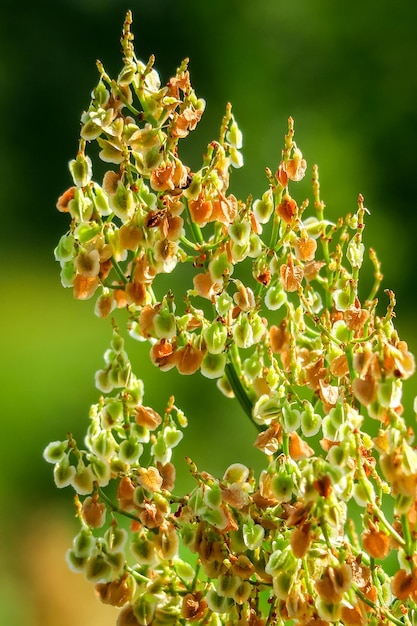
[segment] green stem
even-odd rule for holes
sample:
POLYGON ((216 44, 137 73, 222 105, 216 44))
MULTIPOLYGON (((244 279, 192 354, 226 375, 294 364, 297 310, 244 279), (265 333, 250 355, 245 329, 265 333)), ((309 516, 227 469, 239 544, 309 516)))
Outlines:
POLYGON ((100 496, 104 501, 110 508, 113 513, 117 513, 129 518, 135 521, 140 522, 140 519, 136 516, 126 511, 119 508, 105 493, 100 487, 98 490, 100 496))
POLYGON ((404 626, 404 622, 397 618, 389 611, 383 607, 379 607, 373 602, 354 585, 351 585, 356 595, 367 605, 376 611, 381 613, 390 621, 398 626, 404 626))
POLYGON ((237 370, 236 355, 233 355, 233 350, 237 346, 233 346, 230 350, 231 361, 226 364, 225 371, 227 378, 236 398, 246 414, 249 418, 252 424, 256 426, 259 431, 263 429, 253 421, 252 412, 253 404, 248 395, 243 385, 237 370))

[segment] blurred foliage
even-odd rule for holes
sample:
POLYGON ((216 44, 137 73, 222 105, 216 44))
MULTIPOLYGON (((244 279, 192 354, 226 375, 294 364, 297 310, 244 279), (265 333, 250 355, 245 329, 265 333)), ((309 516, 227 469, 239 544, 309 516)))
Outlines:
MULTIPOLYGON (((111 73, 120 68, 119 38, 126 9, 133 10, 137 49, 144 60, 156 53, 156 68, 166 82, 184 57, 190 57, 191 79, 198 95, 208 100, 202 123, 189 139, 184 159, 196 168, 207 143, 216 136, 226 103, 230 101, 244 136, 245 167, 232 178, 232 192, 257 197, 266 189, 265 166, 277 167, 288 116, 295 117, 297 141, 309 164, 319 163, 322 191, 330 219, 355 209, 359 191, 370 209, 364 242, 377 250, 385 277, 382 285, 397 293, 397 328, 415 353, 417 346, 414 324, 416 301, 414 238, 417 227, 416 197, 417 93, 417 3, 407 0, 394 5, 386 0, 376 3, 299 0, 291 3, 280 0, 212 0, 200 3, 183 0, 40 0, 36 2, 4 0, 0 9, 0 87, 2 210, 1 260, 3 295, 1 314, 3 432, 0 441, 0 492, 6 513, 2 518, 0 531, 11 536, 0 573, 3 591, 0 600, 0 623, 50 624, 33 596, 25 608, 17 601, 21 578, 29 575, 22 536, 34 531, 31 515, 40 510, 53 498, 71 507, 67 493, 56 493, 49 470, 42 461, 42 449, 49 440, 61 438, 68 428, 81 434, 89 404, 97 399, 92 380, 110 336, 108 323, 92 318, 92 303, 73 302, 71 293, 61 289, 52 251, 67 219, 55 211, 56 198, 71 182, 65 165, 75 155, 80 113, 88 106, 90 92, 97 80, 95 61, 98 56, 111 73)), ((213 390, 210 380, 178 378, 177 402, 190 416, 189 434, 178 454, 190 454, 203 469, 221 472, 226 463, 213 433, 220 427, 227 444, 227 458, 257 465, 256 451, 251 451, 252 426, 239 423, 240 411, 213 390)), ((130 352, 147 384, 146 401, 160 409, 165 405, 173 376, 155 371, 147 362, 147 347, 132 343, 130 352)), ((406 406, 411 406, 411 391, 406 384, 406 406)))

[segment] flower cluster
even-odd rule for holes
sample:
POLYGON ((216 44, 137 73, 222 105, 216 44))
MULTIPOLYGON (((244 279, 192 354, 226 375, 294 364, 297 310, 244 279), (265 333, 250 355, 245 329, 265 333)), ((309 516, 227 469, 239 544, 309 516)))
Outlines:
POLYGON ((356 626, 417 623, 417 454, 402 404, 402 383, 414 373, 414 358, 394 327, 394 295, 389 290, 387 311, 379 313, 377 296, 383 276, 373 249, 368 255, 374 270, 374 283, 368 295, 359 290, 359 274, 366 256, 363 235, 366 208, 360 195, 355 211, 334 223, 326 219, 316 165, 312 172, 312 212, 307 201, 296 201, 292 187, 304 177, 308 166, 295 142, 293 121, 290 117, 281 158, 275 170, 266 169, 267 188, 260 199, 238 200, 229 190, 230 170, 242 166, 242 135, 228 105, 217 140, 209 143, 200 170, 192 171, 179 157, 178 143, 196 127, 205 107, 192 88, 186 61, 163 87, 151 57, 146 65, 135 57, 128 13, 122 39, 124 67, 116 79, 111 79, 99 62, 100 79, 87 111, 82 115, 79 151, 69 167, 74 183, 59 199, 56 208, 71 215, 70 228, 55 247, 63 286, 72 288, 76 299, 96 298, 95 315, 106 319, 116 308, 125 310, 127 331, 136 339, 149 342, 151 363, 163 371, 173 368, 187 376, 198 371, 215 381, 225 395, 236 398, 259 432, 254 443, 265 455, 265 468, 257 478, 249 468, 233 460, 219 480, 187 461, 197 484, 190 494, 174 495, 175 471, 171 452, 181 439, 187 420, 170 395, 164 417, 143 403, 144 386, 132 371, 120 330, 115 325, 104 368, 96 373, 96 386, 103 395, 90 411, 84 450, 71 437, 48 445, 44 457, 53 464, 57 487, 72 486, 81 527, 68 554, 68 564, 91 580, 101 601, 121 608, 117 626, 152 626, 193 623, 262 626, 276 624, 356 626), (86 152, 98 144, 97 162, 105 165, 100 185, 93 177, 93 160, 86 152), (168 292, 161 290, 159 276, 168 273, 181 278, 168 292), (388 557, 395 550, 398 567, 392 571, 388 557))

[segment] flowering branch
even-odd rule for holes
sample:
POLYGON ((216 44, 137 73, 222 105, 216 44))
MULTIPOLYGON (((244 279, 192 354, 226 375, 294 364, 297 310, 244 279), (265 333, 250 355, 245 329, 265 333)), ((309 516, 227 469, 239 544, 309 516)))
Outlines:
POLYGON ((54 250, 61 267, 61 282, 80 300, 96 297, 95 315, 110 319, 115 308, 126 312, 126 328, 134 339, 149 342, 151 362, 163 372, 173 368, 183 375, 201 374, 215 381, 226 397, 235 397, 258 430, 254 445, 265 453, 265 466, 258 478, 243 464, 231 461, 220 480, 199 469, 188 459, 195 486, 189 494, 174 496, 175 468, 173 453, 188 422, 171 394, 163 416, 144 403, 144 384, 132 371, 120 329, 113 324, 112 339, 95 383, 102 396, 90 410, 84 450, 71 437, 48 445, 43 456, 53 464, 57 487, 71 486, 77 494, 76 506, 81 528, 67 554, 68 563, 94 584, 100 600, 121 608, 117 626, 202 623, 261 626, 270 624, 345 625, 413 624, 417 618, 416 515, 417 459, 412 432, 403 416, 402 383, 414 373, 414 358, 394 328, 395 298, 390 290, 387 311, 381 318, 377 313, 377 294, 383 278, 375 251, 368 251, 376 277, 368 299, 361 303, 359 285, 366 251, 362 236, 367 212, 362 195, 354 212, 332 224, 325 216, 317 166, 313 166, 312 211, 307 200, 296 201, 293 188, 305 176, 307 164, 294 140, 294 121, 290 118, 280 161, 274 172, 266 168, 266 190, 259 199, 240 200, 228 191, 231 170, 243 166, 241 133, 229 104, 220 126, 219 139, 209 143, 200 169, 193 171, 179 158, 178 145, 199 123, 206 103, 192 89, 186 59, 166 85, 162 85, 152 57, 145 64, 136 57, 128 12, 122 36, 123 68, 114 80, 98 62, 99 78, 88 109, 83 113, 78 153, 70 165, 73 184, 58 200, 57 209, 69 215, 71 225, 54 250), (94 143, 106 168, 102 182, 95 181, 90 148, 94 143), (170 291, 161 290, 159 275, 173 274, 170 291), (386 558, 395 550, 399 569, 392 575, 386 558), (127 531, 119 517, 131 520, 127 531), (376 422, 378 435, 370 435, 376 422))

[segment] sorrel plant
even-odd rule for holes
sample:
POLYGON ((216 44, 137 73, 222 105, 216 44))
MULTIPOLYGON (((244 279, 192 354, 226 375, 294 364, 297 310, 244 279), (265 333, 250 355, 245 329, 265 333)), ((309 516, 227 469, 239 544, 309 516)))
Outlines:
MULTIPOLYGON (((88 108, 82 115, 78 152, 69 167, 74 184, 58 199, 57 209, 69 216, 69 226, 54 251, 61 266, 61 282, 80 300, 95 298, 95 314, 110 321, 110 346, 95 379, 100 396, 89 412, 85 442, 80 445, 71 435, 48 445, 43 456, 54 465, 55 485, 74 489, 79 529, 67 554, 68 565, 91 581, 100 600, 120 608, 118 626, 187 624, 267 626, 271 624, 322 625, 333 623, 348 625, 417 624, 416 494, 417 458, 409 419, 403 416, 402 383, 414 373, 414 358, 394 327, 394 295, 390 290, 381 295, 387 309, 379 313, 378 297, 382 276, 375 251, 364 249, 363 230, 368 211, 361 196, 352 214, 329 222, 320 193, 318 167, 312 167, 312 201, 296 199, 296 186, 309 169, 294 139, 293 119, 289 119, 281 157, 274 169, 266 169, 265 190, 261 198, 241 200, 228 192, 230 170, 243 166, 242 135, 228 105, 217 138, 209 143, 199 171, 193 171, 179 158, 178 145, 197 126, 206 105, 194 92, 185 60, 171 79, 162 86, 152 56, 146 64, 136 58, 128 12, 122 36, 123 68, 114 80, 98 62, 99 79, 88 108), (150 361, 163 372, 175 368, 182 375, 200 374, 215 381, 220 391, 237 401, 254 426, 254 445, 266 455, 260 476, 234 458, 219 479, 187 460, 196 486, 186 494, 176 493, 173 451, 182 438, 187 419, 175 402, 175 389, 166 389, 167 406, 163 415, 144 403, 144 384, 133 371, 122 339, 125 332, 150 345, 150 361), (371 259, 375 281, 368 294, 359 293, 360 270, 365 258, 371 259), (173 274, 172 289, 165 293, 160 285, 160 274, 173 274), (111 313, 117 308, 123 321, 116 324, 111 313), (95 181, 92 162, 104 175, 95 181)), ((235 403, 237 419, 244 415, 235 403)))

